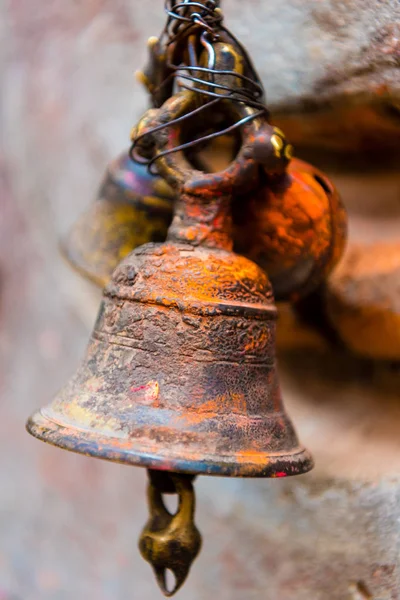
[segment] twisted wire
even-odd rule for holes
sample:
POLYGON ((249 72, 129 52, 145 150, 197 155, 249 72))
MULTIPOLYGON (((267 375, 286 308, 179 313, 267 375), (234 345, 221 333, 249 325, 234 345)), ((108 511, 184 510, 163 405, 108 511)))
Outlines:
POLYGON ((170 73, 155 91, 159 90, 175 79, 176 89, 189 90, 199 95, 203 103, 185 115, 153 128, 135 139, 132 144, 130 154, 134 161, 147 164, 150 171, 155 162, 166 155, 188 149, 226 134, 231 133, 253 120, 263 115, 269 116, 264 100, 264 89, 246 50, 240 42, 223 24, 223 16, 219 0, 194 1, 190 0, 165 0, 165 8, 167 21, 159 41, 164 44, 168 58, 167 66, 170 73), (189 142, 179 144, 175 148, 159 152, 149 159, 140 156, 136 149, 141 141, 157 132, 197 116, 203 111, 226 101, 237 103, 253 108, 255 111, 226 128, 209 134, 205 134, 189 142), (223 37, 231 41, 244 60, 247 75, 234 71, 218 69, 213 44, 223 37), (199 66, 197 47, 207 51, 208 57, 208 67, 199 66), (178 43, 181 52, 175 64, 167 50, 178 43), (190 64, 182 62, 182 48, 186 49, 190 64), (224 84, 216 82, 216 76, 224 75, 224 84), (226 79, 233 81, 229 85, 226 79))
POLYGON ((165 0, 165 11, 168 16, 166 25, 163 34, 167 35, 168 39, 168 44, 174 43, 178 37, 188 35, 190 30, 199 26, 210 33, 214 34, 217 28, 222 24, 223 18, 219 0, 210 0, 203 2, 198 2, 190 0, 184 0, 180 2, 176 0, 165 0))

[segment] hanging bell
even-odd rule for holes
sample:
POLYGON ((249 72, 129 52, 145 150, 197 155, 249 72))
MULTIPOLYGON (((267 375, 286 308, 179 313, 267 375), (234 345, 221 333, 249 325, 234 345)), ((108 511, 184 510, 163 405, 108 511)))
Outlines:
MULTIPOLYGON (((168 97, 161 107, 149 110, 134 130, 131 158, 148 164, 128 166, 124 157, 110 173, 98 200, 71 236, 72 244, 66 248, 72 261, 100 284, 108 281, 94 329, 82 365, 51 403, 32 415, 27 424, 28 431, 39 439, 78 453, 149 469, 148 500, 150 515, 139 541, 140 553, 151 565, 164 595, 171 596, 181 587, 201 546, 201 536, 194 522, 195 504, 193 481, 197 475, 280 478, 305 473, 313 467, 312 457, 300 443, 283 405, 276 364, 275 345, 277 311, 268 274, 256 263, 232 250, 243 241, 243 253, 251 253, 260 264, 265 261, 277 277, 282 270, 298 282, 285 287, 283 294, 304 286, 306 277, 317 278, 317 269, 296 271, 296 252, 286 260, 286 252, 278 252, 266 233, 266 222, 272 221, 271 237, 280 232, 274 210, 287 211, 287 190, 298 190, 296 176, 287 173, 292 151, 282 132, 270 125, 261 83, 243 47, 222 24, 223 15, 218 2, 166 2, 168 20, 161 40, 151 46, 151 60, 145 76, 156 106, 168 97), (214 173, 198 169, 193 149, 234 132, 236 146, 228 165, 214 173), (258 214, 264 218, 262 233, 253 238, 238 232, 241 208, 248 222, 256 224, 258 214), (178 509, 174 515, 167 510, 162 495, 171 493, 179 496, 178 509), (176 578, 172 589, 167 585, 166 572, 171 571, 176 578), (164 242, 172 206, 173 219, 164 242), (157 176, 148 177, 156 165, 157 176), (268 248, 259 251, 259 240, 268 248), (157 207, 153 215, 147 207, 157 207), (274 190, 269 196, 265 185, 274 190), (259 213, 258 200, 264 205, 259 213)), ((306 248, 325 267, 311 241, 306 248)))
MULTIPOLYGON (((103 301, 84 360, 76 374, 51 403, 33 415, 27 425, 29 432, 40 439, 66 449, 100 458, 177 474, 249 477, 284 477, 308 472, 313 466, 311 455, 300 444, 292 424, 283 406, 275 358, 276 309, 271 286, 266 273, 248 259, 232 252, 231 203, 233 190, 255 177, 259 168, 254 147, 258 140, 270 138, 274 128, 255 119, 243 128, 243 145, 233 163, 223 172, 215 174, 195 172, 183 153, 170 154, 177 138, 172 125, 168 136, 156 136, 160 171, 179 191, 167 242, 160 244, 149 243, 135 250, 118 265, 103 293, 103 301)), ((187 475, 171 475, 169 483, 182 500, 177 518, 172 518, 161 504, 160 491, 153 479, 148 486, 151 517, 141 537, 140 548, 143 555, 153 566, 158 582, 166 595, 171 595, 181 586, 200 547, 199 533, 193 523, 194 495, 187 475), (168 568, 175 573, 176 584, 173 590, 167 591, 165 577, 168 568)), ((173 122, 195 106, 196 96, 188 92, 172 98, 163 105, 151 126, 156 129, 160 122, 173 122)), ((273 171, 280 162, 283 168, 287 159, 274 156, 271 144, 270 166, 273 171)), ((231 108, 239 119, 250 110, 234 104, 231 108)))
MULTIPOLYGON (((246 130, 246 142, 232 164, 223 173, 195 172, 182 153, 168 154, 158 163, 164 174, 180 191, 167 243, 147 244, 138 248, 120 263, 104 291, 103 302, 84 361, 76 375, 49 406, 36 413, 29 422, 29 431, 38 437, 67 449, 120 462, 185 473, 264 477, 300 474, 312 468, 310 456, 299 444, 291 423, 283 409, 275 359, 275 334, 277 313, 271 285, 265 272, 253 262, 232 252, 231 217, 232 189, 254 177, 259 167, 252 151, 258 140, 270 137, 273 130, 267 123, 261 132, 259 124, 250 122, 246 130)), ((178 119, 194 105, 196 97, 187 93, 172 98, 163 105, 153 126, 178 119)), ((160 137, 159 148, 166 151, 174 141, 173 131, 168 138, 160 137)), ((238 119, 243 116, 241 106, 233 106, 238 119)), ((270 161, 274 169, 279 160, 272 155, 270 161)))
POLYGON ((172 205, 175 193, 162 177, 150 173, 145 165, 133 162, 126 152, 110 164, 95 201, 74 225, 61 246, 64 255, 71 265, 93 282, 102 287, 109 281, 112 272, 123 258, 139 245, 152 241, 164 241, 172 216, 172 205))
POLYGON ((264 477, 294 475, 307 471, 311 466, 310 456, 299 444, 291 423, 283 409, 276 367, 274 346, 277 314, 268 277, 252 262, 219 247, 215 250, 171 241, 159 246, 150 244, 138 248, 120 264, 104 292, 104 299, 84 361, 77 373, 51 404, 33 416, 28 426, 33 435, 61 447, 96 457, 152 468, 199 474, 264 477))
POLYGON ((250 196, 234 198, 233 209, 235 250, 245 255, 263 268, 268 274, 273 286, 275 299, 282 301, 296 301, 314 291, 328 276, 337 264, 343 253, 347 237, 347 214, 336 188, 325 174, 306 162, 292 158, 284 175, 274 180, 264 181, 250 196))

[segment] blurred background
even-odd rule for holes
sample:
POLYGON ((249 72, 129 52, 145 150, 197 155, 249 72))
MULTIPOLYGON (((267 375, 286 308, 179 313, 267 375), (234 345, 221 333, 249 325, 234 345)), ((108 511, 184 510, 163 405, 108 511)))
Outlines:
MULTIPOLYGON (((178 599, 199 600, 219 595, 220 600, 397 600, 400 588, 400 386, 400 193, 399 170, 400 110, 400 22, 398 0, 286 0, 224 0, 227 25, 246 44, 263 79, 270 108, 301 157, 309 158, 333 177, 350 212, 350 242, 362 250, 375 243, 372 255, 391 256, 390 261, 367 261, 366 281, 373 287, 386 326, 372 326, 364 357, 330 347, 320 336, 288 318, 281 334, 280 364, 285 402, 302 439, 316 457, 316 471, 293 481, 231 481, 203 478, 198 481, 198 524, 204 535, 204 549, 178 599)), ((79 364, 97 313, 101 293, 69 269, 59 254, 59 240, 94 198, 108 162, 129 146, 129 130, 147 106, 147 97, 133 75, 146 61, 145 39, 160 32, 164 21, 163 0, 88 0, 81 2, 2 0, 0 34, 2 49, 0 244, 0 600, 154 600, 160 596, 149 567, 140 558, 136 543, 146 515, 144 471, 75 456, 40 443, 24 432, 24 421, 35 408, 48 402, 79 364)), ((357 347, 353 332, 346 339, 347 348, 357 347)))

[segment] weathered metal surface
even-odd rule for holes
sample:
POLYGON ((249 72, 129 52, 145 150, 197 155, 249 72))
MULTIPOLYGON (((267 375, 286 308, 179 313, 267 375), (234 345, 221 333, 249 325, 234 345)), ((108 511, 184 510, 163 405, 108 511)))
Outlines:
POLYGON ((196 473, 243 476, 282 476, 296 474, 312 467, 309 457, 299 445, 289 420, 283 412, 274 358, 275 324, 276 312, 267 278, 257 267, 245 259, 221 250, 193 249, 166 244, 160 247, 149 245, 134 252, 117 270, 111 283, 106 289, 104 302, 83 364, 74 378, 49 407, 36 414, 29 424, 31 433, 54 444, 93 456, 154 468, 196 473))
MULTIPOLYGON (((271 286, 266 275, 255 263, 231 252, 231 190, 247 181, 259 169, 260 147, 275 132, 269 124, 256 119, 246 125, 242 147, 236 159, 225 171, 214 174, 195 172, 182 153, 166 154, 159 162, 160 172, 180 190, 168 242, 159 245, 149 244, 137 249, 120 264, 104 292, 104 299, 84 362, 76 375, 49 406, 33 416, 27 426, 33 435, 62 447, 102 458, 159 469, 191 473, 275 477, 298 474, 312 468, 311 457, 299 444, 292 426, 283 409, 275 362, 275 327, 276 313, 271 286)), ((191 94, 185 93, 171 99, 144 124, 151 129, 161 120, 178 117, 192 101, 191 94)), ((158 151, 173 146, 176 135, 175 127, 156 133, 158 151)), ((280 170, 279 160, 286 164, 282 143, 282 158, 267 149, 260 154, 267 169, 280 170)))
POLYGON ((289 163, 287 175, 277 182, 267 182, 250 197, 236 199, 233 209, 235 249, 257 263, 267 272, 273 286, 275 298, 282 300, 295 300, 311 291, 327 278, 342 256, 347 236, 347 215, 337 190, 327 176, 311 165, 302 161, 294 159, 289 163))

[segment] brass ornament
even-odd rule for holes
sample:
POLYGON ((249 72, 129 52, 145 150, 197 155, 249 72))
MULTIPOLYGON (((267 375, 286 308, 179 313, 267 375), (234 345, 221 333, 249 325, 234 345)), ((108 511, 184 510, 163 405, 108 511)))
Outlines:
POLYGON ((152 565, 158 583, 166 598, 174 595, 181 587, 186 579, 192 564, 200 551, 202 542, 200 534, 194 522, 195 504, 195 497, 192 481, 193 477, 189 475, 180 475, 149 471, 148 500, 150 517, 140 537, 139 546, 142 557, 152 565), (175 514, 171 514, 164 504, 162 491, 165 485, 169 486, 178 497, 178 507, 175 514), (175 578, 174 586, 168 587, 167 576, 169 570, 175 578), (160 476, 164 479, 162 487, 160 483, 160 476))

